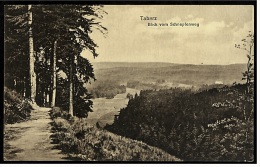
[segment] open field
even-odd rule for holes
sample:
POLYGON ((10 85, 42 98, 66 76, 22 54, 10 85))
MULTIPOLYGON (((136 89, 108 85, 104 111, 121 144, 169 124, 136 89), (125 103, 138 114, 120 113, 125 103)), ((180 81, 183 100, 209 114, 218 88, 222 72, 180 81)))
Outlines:
POLYGON ((121 94, 117 94, 114 98, 110 99, 103 98, 99 98, 93 99, 93 110, 94 112, 89 113, 88 117, 87 119, 89 124, 96 124, 96 122, 99 122, 100 125, 103 126, 107 124, 112 124, 114 120, 114 115, 118 115, 120 109, 126 107, 127 104, 129 99, 126 97, 128 93, 135 95, 137 92, 139 95, 140 91, 135 89, 127 88, 126 91, 126 93, 121 94))

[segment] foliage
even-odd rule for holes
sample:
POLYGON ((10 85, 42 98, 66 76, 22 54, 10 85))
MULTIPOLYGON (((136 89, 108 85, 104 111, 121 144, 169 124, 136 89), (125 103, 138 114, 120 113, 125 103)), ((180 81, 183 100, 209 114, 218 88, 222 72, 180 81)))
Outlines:
MULTIPOLYGON (((253 155, 253 122, 252 117, 248 120, 251 124, 245 124, 243 113, 238 106, 239 106, 238 98, 245 95, 246 85, 242 85, 238 84, 231 87, 215 88, 196 93, 190 90, 183 90, 179 88, 175 88, 167 90, 151 91, 153 90, 141 91, 140 95, 129 101, 127 107, 121 110, 117 121, 111 126, 107 126, 107 129, 118 134, 134 139, 143 141, 151 145, 159 147, 172 154, 177 156, 186 161, 214 161, 218 160, 227 161, 252 161, 253 155), (224 105, 216 105, 215 102, 220 102, 224 105), (246 139, 245 131, 247 131, 247 139, 246 139)), ((252 111, 252 106, 248 105, 246 111, 252 111)))
POLYGON ((128 93, 126 97, 127 98, 130 100, 131 99, 133 99, 133 95, 129 93, 128 93))
POLYGON ((59 117, 64 118, 62 119, 67 119, 67 120, 71 118, 71 116, 68 112, 64 112, 63 109, 62 111, 60 107, 54 107, 52 108, 52 112, 50 112, 50 115, 51 119, 53 119, 59 117))
POLYGON ((89 161, 180 161, 179 159, 157 148, 149 146, 141 142, 118 136, 105 130, 99 129, 95 127, 87 125, 85 118, 80 119, 75 117, 72 117, 67 120, 57 116, 53 117, 52 129, 54 133, 52 136, 53 141, 58 144, 60 149, 65 153, 68 154, 69 158, 74 160, 89 161))
POLYGON ((27 101, 27 99, 25 99, 19 94, 17 92, 6 87, 4 87, 4 99, 5 97, 4 104, 4 123, 14 123, 26 120, 30 117, 30 112, 32 108, 31 107, 27 101))
POLYGON ((239 49, 245 50, 246 52, 247 60, 248 58, 247 64, 247 68, 245 72, 243 72, 243 78, 241 79, 246 80, 247 85, 248 84, 253 84, 254 82, 254 35, 250 30, 249 33, 246 37, 247 38, 242 39, 243 44, 235 44, 235 47, 239 49))
POLYGON ((50 76, 52 76, 52 71, 50 63, 50 59, 52 52, 49 50, 45 51, 44 49, 40 48, 38 53, 37 54, 35 62, 35 72, 37 75, 36 85, 37 89, 36 103, 41 106, 47 106, 49 105, 47 101, 46 97, 47 93, 49 96, 51 93, 51 83, 52 81, 50 76))
MULTIPOLYGON (((76 91, 74 91, 74 99, 73 103, 74 111, 74 115, 80 118, 85 117, 87 117, 89 111, 92 111, 92 108, 93 102, 90 100, 91 96, 83 86, 83 83, 79 83, 79 85, 75 80, 75 87, 76 91)), ((58 97, 56 101, 57 106, 61 107, 62 109, 68 112, 69 108, 69 100, 68 102, 69 96, 69 91, 68 86, 69 88, 69 84, 68 80, 61 78, 59 78, 57 88, 57 97, 58 97)))
MULTIPOLYGON (((87 90, 83 85, 84 83, 88 83, 90 79, 95 79, 93 68, 91 64, 86 58, 81 56, 81 52, 87 49, 95 57, 99 56, 96 52, 97 45, 90 36, 93 30, 97 30, 104 34, 107 29, 101 25, 99 19, 101 19, 106 12, 102 10, 102 6, 98 5, 32 5, 33 21, 32 25, 34 44, 35 68, 37 78, 37 91, 36 100, 39 105, 45 105, 47 100, 52 98, 52 77, 53 51, 54 43, 57 42, 57 72, 62 72, 66 74, 66 77, 72 75, 74 85, 73 87, 74 103, 77 103, 77 106, 82 106, 80 109, 76 107, 74 114, 80 117, 86 117, 91 109, 90 95, 87 90), (72 74, 69 73, 71 65, 73 68, 72 74)), ((29 97, 30 93, 29 70, 29 55, 28 51, 29 43, 24 39, 28 38, 28 22, 27 5, 7 5, 5 9, 5 72, 6 86, 16 90, 25 97, 29 97)), ((63 91, 67 91, 67 87, 62 87, 63 91)), ((69 101, 69 97, 65 100, 69 101)), ((67 101, 64 105, 68 103, 67 101)))
POLYGON ((99 81, 95 82, 95 84, 89 88, 90 93, 92 94, 94 98, 106 97, 107 98, 114 98, 114 96, 118 94, 125 93, 126 91, 126 86, 122 85, 119 85, 118 83, 108 80, 102 80, 104 81, 99 81))
MULTIPOLYGON (((5 31, 4 35, 5 49, 5 57, 4 61, 5 69, 5 86, 16 91, 21 94, 24 94, 24 89, 30 90, 29 89, 29 56, 28 47, 29 45, 28 40, 24 40, 28 36, 26 29, 28 29, 25 19, 27 19, 27 10, 26 6, 11 6, 7 5, 3 8, 5 8, 5 31)), ((29 96, 28 90, 26 93, 27 97, 29 96)))

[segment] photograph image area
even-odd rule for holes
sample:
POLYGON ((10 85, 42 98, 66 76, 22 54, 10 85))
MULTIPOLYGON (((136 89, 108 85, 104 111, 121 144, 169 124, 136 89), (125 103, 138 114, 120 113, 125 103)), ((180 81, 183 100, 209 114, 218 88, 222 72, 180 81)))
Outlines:
POLYGON ((256 62, 254 58, 256 50, 254 37, 255 31, 255 4, 237 5, 125 5, 74 3, 72 4, 28 4, 20 5, 8 4, 4 5, 4 80, 3 159, 6 163, 16 161, 37 162, 56 162, 69 163, 78 161, 93 162, 145 162, 190 163, 202 162, 217 163, 256 163, 255 124, 256 120, 255 101, 255 70, 256 62))

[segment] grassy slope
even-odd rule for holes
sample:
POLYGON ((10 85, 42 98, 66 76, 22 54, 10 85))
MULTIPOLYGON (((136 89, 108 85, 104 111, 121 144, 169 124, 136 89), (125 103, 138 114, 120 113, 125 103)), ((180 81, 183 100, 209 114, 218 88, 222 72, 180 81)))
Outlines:
POLYGON ((67 154, 70 158, 74 160, 87 161, 132 161, 179 161, 181 160, 155 147, 150 146, 144 143, 134 140, 116 135, 108 131, 88 126, 85 119, 79 119, 73 118, 72 120, 68 121, 59 117, 58 118, 54 118, 53 129, 55 133, 53 136, 53 140, 58 143, 62 151, 67 154))

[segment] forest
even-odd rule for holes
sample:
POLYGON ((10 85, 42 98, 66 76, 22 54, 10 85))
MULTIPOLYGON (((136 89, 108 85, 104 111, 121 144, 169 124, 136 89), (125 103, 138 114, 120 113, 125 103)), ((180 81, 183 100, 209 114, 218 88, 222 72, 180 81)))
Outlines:
POLYGON ((89 83, 91 79, 95 80, 94 70, 89 60, 81 56, 81 52, 86 48, 93 57, 97 57, 96 48, 99 46, 91 39, 89 34, 94 30, 103 34, 107 33, 107 29, 101 25, 100 21, 106 13, 103 9, 101 5, 6 5, 5 8, 5 83, 5 87, 17 92, 31 104, 35 107, 40 106, 52 107, 59 106, 64 110, 69 111, 71 115, 75 115, 79 117, 86 117, 92 106, 91 96, 84 84, 89 83))
POLYGON ((114 98, 114 96, 118 94, 125 93, 126 91, 126 86, 120 84, 114 81, 108 80, 101 80, 97 81, 96 81, 94 85, 87 86, 88 89, 90 93, 93 97, 94 98, 102 98, 100 97, 109 98, 114 98))
POLYGON ((247 99, 239 99, 244 93, 246 89, 246 85, 236 85, 231 87, 217 88, 195 93, 190 90, 183 90, 179 88, 175 88, 167 90, 152 91, 152 90, 141 91, 140 95, 135 97, 129 101, 127 107, 121 110, 118 119, 110 126, 105 127, 114 133, 145 142, 149 144, 160 148, 186 161, 213 161, 217 160, 224 161, 241 161, 245 160, 252 161, 254 153, 253 137, 254 132, 253 121, 253 103, 247 99), (245 115, 243 110, 246 110, 245 115))

